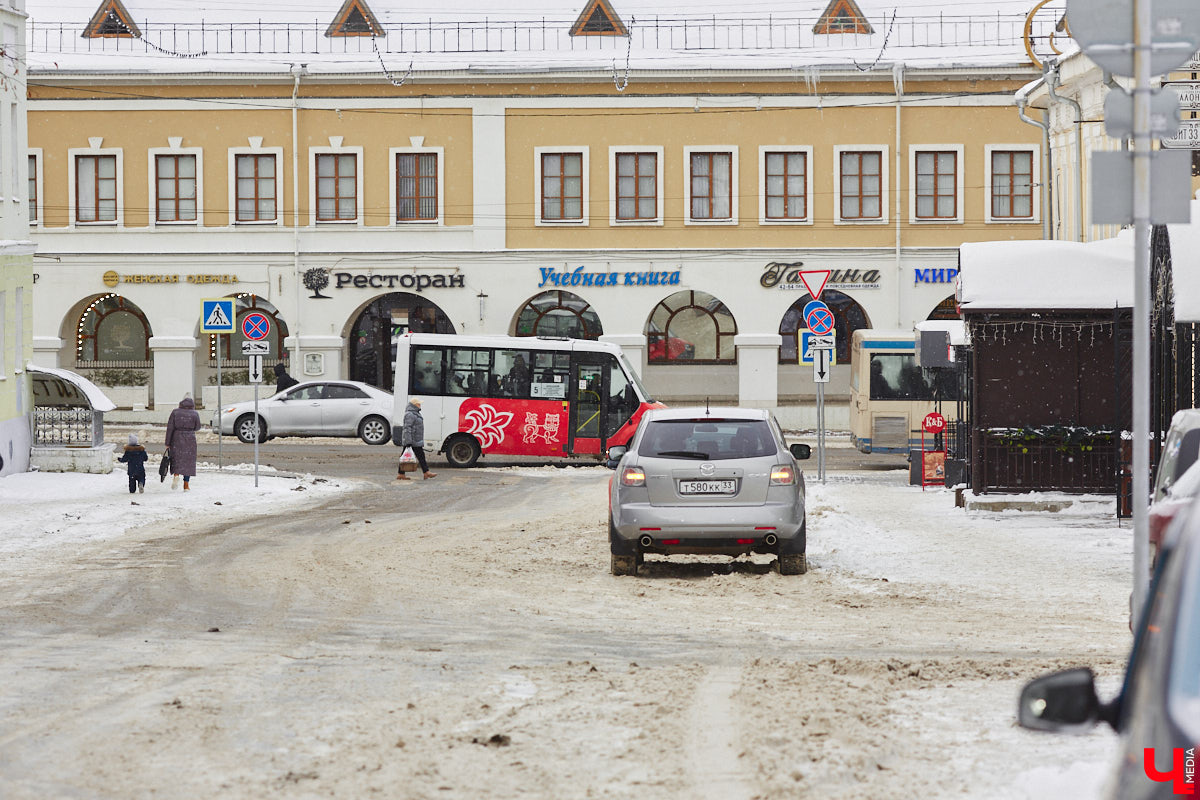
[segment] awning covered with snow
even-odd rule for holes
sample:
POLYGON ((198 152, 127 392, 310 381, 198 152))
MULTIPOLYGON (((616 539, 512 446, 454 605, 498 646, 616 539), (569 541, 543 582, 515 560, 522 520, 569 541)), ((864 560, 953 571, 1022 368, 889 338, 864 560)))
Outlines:
POLYGON ((68 370, 35 365, 30 362, 26 367, 33 380, 35 404, 58 405, 73 405, 70 401, 76 392, 89 403, 93 410, 104 412, 114 410, 117 406, 102 391, 99 387, 83 376, 68 370), (38 374, 59 379, 74 388, 75 392, 60 387, 52 389, 48 386, 39 386, 38 374), (43 387, 48 393, 42 392, 43 387))

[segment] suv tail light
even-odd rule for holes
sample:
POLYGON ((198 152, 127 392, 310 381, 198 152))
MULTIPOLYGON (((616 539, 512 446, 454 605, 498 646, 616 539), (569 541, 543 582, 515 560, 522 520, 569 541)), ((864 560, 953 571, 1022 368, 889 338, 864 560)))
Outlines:
POLYGON ((638 467, 626 467, 621 474, 621 484, 624 486, 643 486, 645 483, 645 472, 638 467))
POLYGON ((789 465, 776 465, 771 469, 770 482, 771 485, 792 485, 795 481, 795 473, 793 467, 789 465))

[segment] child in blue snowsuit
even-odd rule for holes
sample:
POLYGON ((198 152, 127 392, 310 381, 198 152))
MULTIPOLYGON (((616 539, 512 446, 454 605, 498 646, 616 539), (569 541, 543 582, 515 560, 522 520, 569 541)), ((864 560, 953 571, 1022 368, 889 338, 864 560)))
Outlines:
POLYGON ((144 447, 139 444, 136 434, 130 434, 122 456, 118 458, 119 462, 127 463, 127 467, 130 493, 143 492, 146 480, 145 466, 148 456, 144 447))

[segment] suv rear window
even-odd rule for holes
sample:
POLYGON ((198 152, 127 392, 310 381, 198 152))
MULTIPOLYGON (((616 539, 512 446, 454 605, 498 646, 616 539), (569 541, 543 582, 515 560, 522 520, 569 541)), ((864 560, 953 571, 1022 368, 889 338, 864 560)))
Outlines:
POLYGON ((688 460, 715 460, 760 457, 774 455, 779 451, 766 421, 759 420, 715 419, 707 418, 696 420, 663 420, 649 423, 638 448, 639 456, 688 460))

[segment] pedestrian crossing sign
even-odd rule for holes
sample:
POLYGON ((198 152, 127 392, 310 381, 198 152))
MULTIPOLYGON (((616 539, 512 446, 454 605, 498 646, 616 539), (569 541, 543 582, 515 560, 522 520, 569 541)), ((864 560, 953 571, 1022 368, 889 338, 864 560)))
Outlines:
POLYGON ((202 300, 201 333, 233 333, 235 329, 234 298, 211 298, 202 300))

